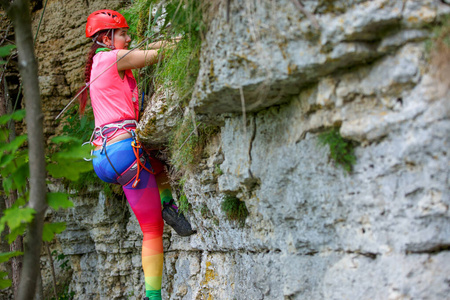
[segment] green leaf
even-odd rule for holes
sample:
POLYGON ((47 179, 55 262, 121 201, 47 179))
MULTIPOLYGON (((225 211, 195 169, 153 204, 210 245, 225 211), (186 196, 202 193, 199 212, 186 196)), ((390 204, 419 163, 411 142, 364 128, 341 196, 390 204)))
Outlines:
POLYGON ((10 287, 12 285, 12 281, 9 279, 4 279, 4 277, 8 276, 8 273, 2 271, 1 273, 0 271, 0 289, 4 289, 10 287))
MULTIPOLYGON (((9 154, 5 155, 1 155, 3 156, 0 158, 0 168, 1 168, 7 165, 13 161, 15 157, 13 154, 9 154)), ((1 152, 1 148, 0 150, 1 152)))
POLYGON ((81 173, 89 171, 93 169, 92 163, 84 161, 69 161, 61 161, 57 164, 48 164, 47 169, 51 176, 55 178, 66 178, 73 181, 77 181, 79 178, 81 173))
POLYGON ((28 202, 29 194, 30 193, 26 192, 24 194, 17 198, 17 199, 12 205, 12 207, 18 207, 23 206, 28 202))
POLYGON ((27 185, 27 180, 29 176, 29 168, 28 164, 23 164, 23 165, 16 169, 16 171, 12 173, 12 178, 14 182, 14 186, 17 190, 21 191, 24 190, 27 185))
POLYGON ((59 222, 57 223, 45 223, 43 229, 43 241, 51 242, 50 241, 54 239, 55 234, 58 234, 65 230, 66 226, 66 223, 64 222, 59 222))
POLYGON ((15 121, 20 121, 24 119, 26 114, 26 110, 24 109, 20 109, 22 110, 15 110, 17 111, 13 112, 12 117, 15 121))
MULTIPOLYGON (((9 130, 6 128, 0 128, 0 141, 3 142, 7 140, 9 136, 9 130)), ((1 122, 0 125, 2 125, 1 122)), ((0 118, 1 120, 1 116, 0 118)))
POLYGON ((13 183, 14 183, 12 178, 10 177, 3 177, 2 180, 2 186, 4 191, 9 195, 10 193, 13 189, 13 183))
POLYGON ((2 150, 11 152, 15 152, 27 139, 27 135, 22 135, 17 137, 13 140, 5 145, 2 146, 2 150))
POLYGON ((81 140, 75 137, 67 136, 58 136, 51 138, 51 140, 54 143, 64 143, 73 142, 77 142, 81 144, 81 140))
POLYGON ((26 135, 21 135, 15 138, 15 139, 8 143, 4 143, 4 144, 0 146, 0 151, 2 152, 6 151, 11 153, 15 153, 20 146, 26 141, 28 136, 25 134, 26 135))
POLYGON ((21 167, 23 165, 28 165, 28 153, 27 149, 22 151, 17 151, 13 154, 15 155, 15 159, 9 163, 4 165, 0 170, 1 175, 5 177, 15 172, 17 168, 21 167))
POLYGON ((12 232, 16 229, 21 229, 21 224, 32 222, 35 212, 34 208, 26 208, 12 207, 5 210, 3 216, 0 220, 0 231, 1 233, 4 229, 6 223, 12 232))
POLYGON ((0 57, 5 57, 9 55, 11 51, 12 50, 16 48, 16 46, 11 44, 9 45, 7 45, 0 47, 0 57))
POLYGON ((23 119, 25 117, 26 111, 24 110, 17 110, 11 114, 7 114, 0 117, 0 125, 6 124, 6 123, 12 119, 16 120, 14 121, 19 121, 23 119))
POLYGON ((85 115, 81 118, 80 123, 80 129, 84 129, 86 125, 87 121, 88 120, 86 116, 85 115))
POLYGON ((17 251, 13 251, 15 252, 10 252, 0 253, 0 263, 2 263, 8 261, 10 258, 18 256, 23 255, 23 252, 17 251))
POLYGON ((12 230, 10 230, 10 232, 7 236, 6 234, 6 238, 9 244, 16 240, 17 237, 24 234, 27 227, 27 223, 21 223, 19 226, 12 230))
POLYGON ((74 206, 73 202, 68 199, 69 194, 57 192, 53 192, 51 193, 47 193, 47 201, 49 206, 54 209, 57 210, 60 208, 66 209, 74 206))
POLYGON ((61 161, 62 160, 73 159, 77 159, 90 158, 90 152, 92 148, 93 147, 87 146, 88 147, 83 147, 80 145, 71 145, 66 149, 54 154, 52 157, 52 161, 57 162, 61 161))

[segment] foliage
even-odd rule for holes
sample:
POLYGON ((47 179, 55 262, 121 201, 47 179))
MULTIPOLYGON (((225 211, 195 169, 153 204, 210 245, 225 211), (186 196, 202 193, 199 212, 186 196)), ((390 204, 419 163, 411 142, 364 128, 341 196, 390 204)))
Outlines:
MULTIPOLYGON (((175 97, 167 100, 169 105, 176 105, 182 108, 186 107, 191 97, 199 71, 200 65, 199 61, 202 37, 206 28, 202 12, 207 4, 201 1, 189 0, 168 0, 161 3, 155 0, 137 0, 122 12, 127 19, 131 31, 139 42, 149 37, 151 42, 162 39, 170 40, 175 37, 181 38, 175 46, 164 48, 164 60, 159 64, 145 68, 140 72, 139 87, 149 97, 154 85, 163 87, 174 93, 175 97)), ((190 134, 194 131, 194 124, 188 120, 180 120, 170 134, 168 146, 171 158, 170 160, 177 170, 185 169, 193 166, 199 160, 205 142, 216 129, 199 124, 195 124, 196 129, 194 134, 190 134)))
POLYGON ((205 124, 197 122, 195 129, 191 119, 184 119, 179 121, 173 130, 169 139, 168 147, 172 155, 171 162, 177 170, 187 169, 196 165, 201 157, 201 154, 206 143, 211 136, 217 133, 217 127, 204 125, 205 124), (196 133, 197 130, 198 136, 196 133))
MULTIPOLYGON (((9 243, 12 243, 19 235, 23 235, 28 225, 33 219, 36 212, 33 208, 27 207, 28 197, 27 185, 29 176, 28 165, 28 153, 26 147, 27 135, 20 135, 11 140, 9 136, 9 130, 6 126, 7 122, 13 119, 19 121, 23 119, 25 115, 25 110, 20 110, 8 115, 0 116, 0 172, 4 192, 8 195, 15 192, 19 197, 10 208, 4 210, 0 220, 0 233, 8 226, 10 232, 6 237, 9 243)), ((55 152, 47 158, 47 172, 55 178, 66 178, 70 180, 76 180, 80 177, 80 173, 85 172, 92 169, 92 165, 82 159, 85 157, 89 157, 90 147, 81 147, 81 141, 74 137, 64 136, 51 139, 55 152)), ((49 193, 47 196, 47 203, 53 209, 67 208, 73 206, 73 203, 68 199, 68 195, 63 193, 49 193)), ((43 236, 43 241, 51 241, 55 234, 61 233, 65 228, 65 223, 62 222, 58 223, 44 223, 43 236)), ((8 274, 0 273, 0 287, 5 288, 11 285, 10 281, 3 278, 8 274)), ((0 256, 0 262, 4 262, 4 258, 13 257, 9 254, 2 253, 0 256)), ((13 256, 21 254, 16 252, 13 256)))
POLYGON ((70 270, 71 268, 70 264, 69 266, 69 261, 67 257, 64 253, 59 253, 57 252, 59 251, 55 250, 50 254, 53 256, 55 256, 55 260, 59 263, 59 267, 63 270, 70 270))
POLYGON ((170 88, 177 94, 178 103, 185 107, 188 104, 199 72, 200 66, 198 58, 200 51, 200 40, 195 36, 190 39, 183 39, 178 43, 176 48, 167 50, 166 57, 168 58, 165 62, 163 67, 156 70, 155 73, 155 82, 160 85, 170 88))
POLYGON ((165 49, 165 58, 163 64, 146 68, 140 81, 140 89, 144 91, 149 91, 148 85, 154 81, 156 84, 171 88, 178 96, 179 101, 185 106, 192 93, 194 85, 196 81, 199 69, 199 60, 201 41, 201 36, 205 28, 202 16, 202 2, 193 0, 166 0, 162 6, 155 0, 138 0, 122 12, 126 18, 130 28, 130 32, 135 35, 138 42, 148 37, 151 42, 162 39, 165 40, 170 40, 174 37, 180 37, 181 39, 174 48, 165 49), (156 9, 156 13, 152 14, 152 9, 156 9))
POLYGON ((64 115, 63 119, 65 123, 62 130, 63 135, 79 138, 82 141, 89 141, 92 131, 95 126, 95 121, 93 113, 92 107, 86 107, 85 113, 80 117, 78 113, 79 109, 79 105, 75 105, 67 110, 64 115))
POLYGON ((56 299, 53 297, 52 296, 51 300, 71 300, 75 296, 75 292, 71 291, 69 291, 69 285, 65 285, 63 288, 62 293, 61 291, 58 295, 58 298, 56 299))
POLYGON ((188 211, 191 206, 185 194, 184 187, 186 181, 186 177, 184 177, 180 180, 179 185, 180 183, 180 191, 181 189, 180 195, 178 201, 178 206, 179 212, 183 213, 187 211, 188 211))
POLYGON ((435 25, 431 28, 431 37, 427 40, 425 45, 426 47, 427 53, 431 53, 433 51, 437 48, 443 46, 450 48, 450 16, 446 16, 435 25))
POLYGON ((245 221, 248 215, 248 211, 244 201, 242 201, 235 197, 234 196, 226 195, 223 200, 222 204, 221 205, 222 210, 226 215, 228 219, 236 221, 242 226, 246 225, 245 224, 245 221))
POLYGON ((223 175, 223 172, 221 168, 220 169, 220 165, 216 164, 215 167, 214 174, 217 175, 223 175))
MULTIPOLYGON (((0 57, 2 58, 10 55, 12 50, 16 48, 16 46, 11 44, 9 45, 7 45, 0 47, 0 57)), ((1 60, 0 61, 0 65, 6 64, 8 62, 1 60)))
POLYGON ((354 154, 354 144, 352 141, 344 139, 339 132, 339 128, 334 128, 326 132, 321 133, 318 137, 320 146, 324 146, 328 145, 330 150, 330 158, 334 160, 335 163, 339 165, 345 170, 349 173, 352 171, 352 167, 356 162, 356 158, 354 154))
POLYGON ((52 142, 56 144, 56 151, 51 156, 51 158, 47 165, 47 172, 55 178, 66 178, 70 180, 75 181, 79 179, 81 173, 89 171, 93 169, 92 164, 84 161, 84 158, 91 158, 89 153, 92 148, 91 146, 86 146, 82 147, 82 142, 78 138, 67 136, 58 136, 51 139, 52 142))
POLYGON ((432 34, 430 39, 425 43, 429 59, 431 70, 431 74, 438 84, 439 88, 438 92, 443 95, 450 90, 450 78, 448 75, 450 72, 450 16, 444 16, 432 29, 432 34))
MULTIPOLYGON (((14 252, 0 253, 0 263, 6 262, 11 258, 17 256, 23 255, 23 252, 16 251, 14 252)), ((9 279, 4 279, 7 275, 8 277, 8 273, 1 271, 0 272, 0 289, 3 289, 8 287, 11 286, 12 281, 9 279)))
POLYGON ((178 208, 181 213, 188 211, 191 206, 188 200, 186 195, 182 192, 179 198, 178 204, 179 204, 178 208))
MULTIPOLYGON (((54 261, 58 264, 59 268, 63 271, 67 271, 71 269, 71 266, 70 266, 68 257, 63 253, 59 253, 57 250, 53 250, 51 254, 52 257, 54 257, 54 261)), ((52 297, 51 300, 64 300, 73 299, 75 292, 71 291, 69 291, 69 282, 61 283, 62 289, 58 288, 59 291, 57 297, 58 298, 52 297)))
MULTIPOLYGON (((85 113, 80 117, 78 113, 78 105, 75 105, 67 111, 62 119, 66 123, 63 127, 62 134, 64 136, 74 137, 84 142, 89 141, 94 127, 95 127, 95 121, 92 108, 87 106, 85 113)), ((76 180, 67 180, 64 182, 67 188, 76 190, 81 193, 86 192, 89 186, 92 186, 93 184, 101 186, 107 196, 112 196, 113 192, 112 185, 103 181, 97 176, 93 170, 86 172, 76 180)), ((57 149, 54 149, 53 152, 57 149)))

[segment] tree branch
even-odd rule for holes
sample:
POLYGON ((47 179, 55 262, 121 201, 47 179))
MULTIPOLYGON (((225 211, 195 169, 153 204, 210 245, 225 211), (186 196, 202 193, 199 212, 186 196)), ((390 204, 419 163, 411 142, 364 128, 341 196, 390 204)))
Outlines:
POLYGON ((8 16, 12 20, 15 30, 16 45, 18 50, 19 68, 23 83, 25 99, 26 115, 26 120, 28 135, 29 155, 30 177, 30 191, 29 206, 37 211, 31 224, 29 225, 25 243, 25 252, 23 260, 23 266, 18 294, 15 299, 22 300, 34 299, 37 279, 40 272, 40 254, 42 246, 42 240, 43 222, 45 211, 47 207, 46 200, 46 177, 44 148, 43 119, 38 78, 38 71, 37 62, 35 57, 31 24, 30 7, 28 0, 15 0, 5 7, 5 0, 0 0, 2 5, 7 9, 8 16))

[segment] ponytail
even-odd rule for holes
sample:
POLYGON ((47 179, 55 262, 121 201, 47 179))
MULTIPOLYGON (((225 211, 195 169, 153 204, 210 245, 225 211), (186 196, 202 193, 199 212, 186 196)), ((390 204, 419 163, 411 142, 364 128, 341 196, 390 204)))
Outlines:
POLYGON ((112 37, 112 32, 109 30, 103 30, 98 33, 96 37, 93 38, 94 43, 92 45, 89 51, 86 63, 84 75, 85 75, 85 85, 80 88, 77 93, 81 93, 78 97, 79 101, 79 113, 81 117, 84 113, 87 102, 88 96, 88 89, 86 86, 90 83, 91 71, 93 62, 93 58, 96 54, 96 50, 105 46, 103 46, 97 43, 97 41, 102 42, 104 36, 111 34, 112 37))

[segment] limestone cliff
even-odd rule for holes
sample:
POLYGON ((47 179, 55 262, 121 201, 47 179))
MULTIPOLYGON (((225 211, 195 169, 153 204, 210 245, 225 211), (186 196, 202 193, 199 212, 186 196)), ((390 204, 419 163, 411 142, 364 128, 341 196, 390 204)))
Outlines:
MULTIPOLYGON (((165 264, 163 278, 163 298, 170 299, 446 299, 450 293, 450 256, 448 250, 450 243, 450 186, 448 148, 450 141, 450 106, 448 88, 434 76, 436 71, 430 64, 426 42, 432 35, 431 28, 450 13, 450 6, 439 0, 337 0, 333 1, 317 0, 241 1, 212 1, 210 24, 202 45, 200 71, 189 107, 184 111, 203 123, 218 126, 220 132, 210 138, 200 163, 185 175, 184 191, 191 206, 187 214, 198 233, 188 238, 179 237, 169 229, 165 228, 165 264), (355 144, 356 161, 351 174, 340 168, 329 157, 329 148, 318 146, 318 136, 331 128, 339 128, 340 135, 355 144), (225 197, 234 197, 244 202, 249 212, 244 225, 229 220, 220 208, 225 197)), ((108 197, 95 186, 84 194, 73 193, 74 208, 66 212, 50 212, 49 217, 67 222, 68 228, 51 246, 69 257, 72 270, 59 272, 67 277, 76 299, 142 299, 143 288, 140 256, 141 234, 136 220, 123 197, 108 197)), ((37 45, 48 135, 57 133, 53 120, 81 83, 84 58, 89 42, 83 36, 83 25, 89 12, 106 7, 115 9, 124 4, 120 1, 62 1, 50 0, 37 45)), ((142 141, 163 146, 173 125, 174 107, 167 107, 165 93, 156 93, 147 107, 139 127, 142 141)))

